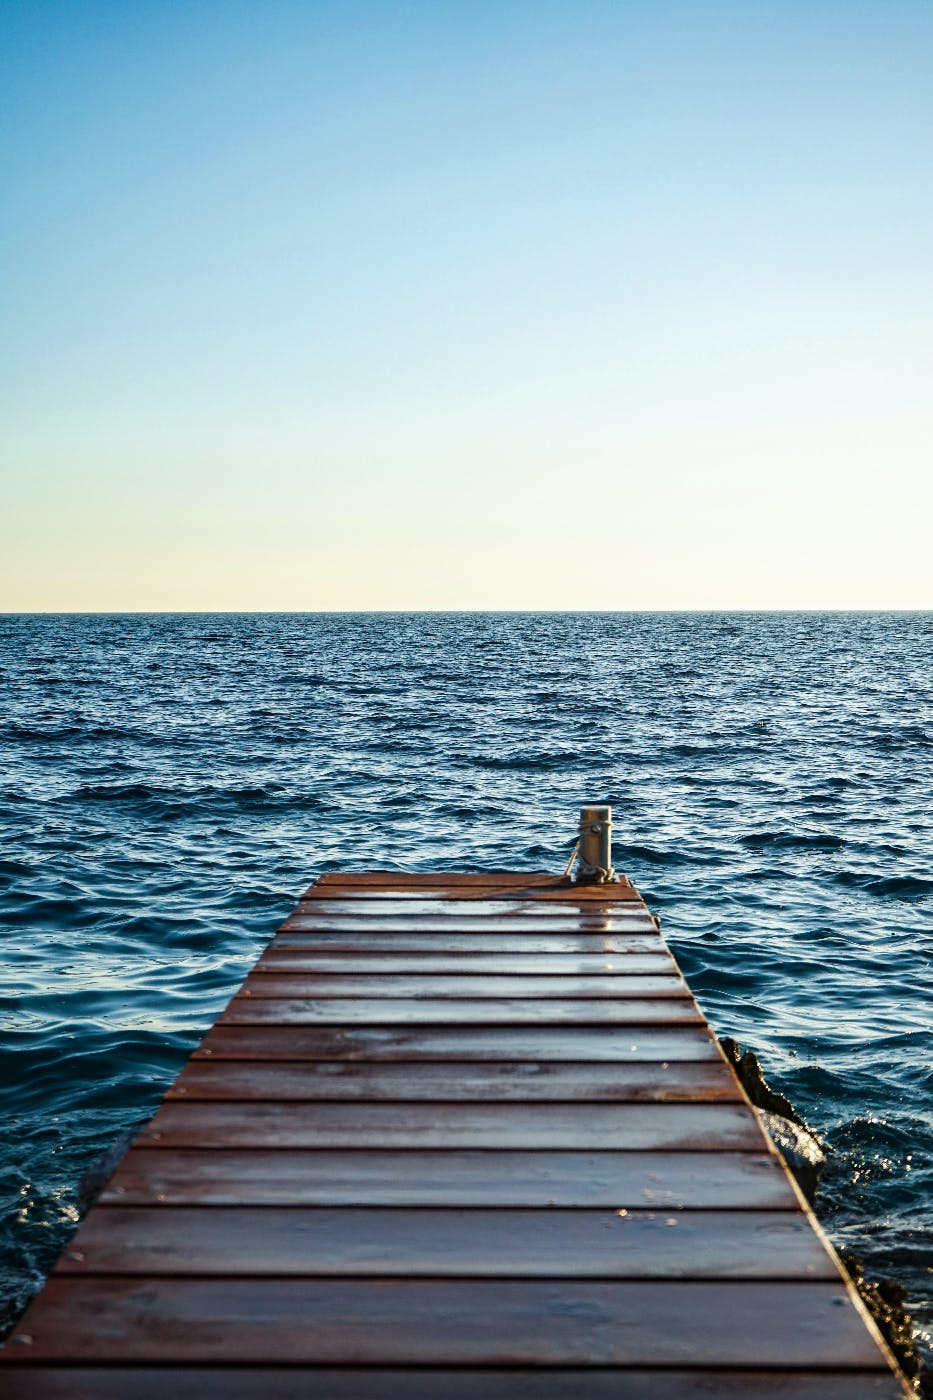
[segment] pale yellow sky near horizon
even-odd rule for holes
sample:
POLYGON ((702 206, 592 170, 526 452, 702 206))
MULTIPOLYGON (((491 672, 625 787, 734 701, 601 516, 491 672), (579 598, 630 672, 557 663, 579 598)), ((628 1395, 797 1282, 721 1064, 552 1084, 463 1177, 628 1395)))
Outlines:
POLYGON ((5 611, 426 609, 921 608, 933 606, 927 537, 932 495, 921 445, 889 438, 879 423, 876 438, 845 442, 846 433, 810 423, 802 444, 790 430, 766 436, 747 424, 726 441, 720 425, 711 444, 693 419, 627 443, 622 453, 590 441, 574 452, 574 427, 551 413, 548 441, 465 443, 439 480, 432 469, 432 441, 404 464, 402 441, 380 455, 337 440, 317 470, 305 468, 299 443, 280 451, 248 444, 235 451, 205 452, 198 471, 161 472, 158 439, 115 451, 106 470, 58 474, 55 448, 18 497, 0 568, 0 605, 5 611), (845 454, 845 476, 825 468, 827 453, 845 454), (896 459, 882 474, 873 463, 881 445, 896 459))
POLYGON ((13 522, 0 565, 0 606, 5 610, 133 610, 933 608, 928 541, 933 477, 926 468, 932 413, 919 414, 921 376, 881 384, 871 356, 835 353, 824 368, 821 349, 781 379, 765 375, 759 360, 727 351, 691 366, 688 347, 658 366, 631 358, 627 379, 612 366, 508 394, 486 390, 482 412, 455 396, 372 400, 367 423, 355 402, 303 405, 282 400, 193 412, 182 422, 165 422, 130 404, 118 414, 74 412, 59 425, 25 424, 17 455, 28 467, 6 492, 13 522), (660 388, 665 373, 681 396, 675 406, 660 388))

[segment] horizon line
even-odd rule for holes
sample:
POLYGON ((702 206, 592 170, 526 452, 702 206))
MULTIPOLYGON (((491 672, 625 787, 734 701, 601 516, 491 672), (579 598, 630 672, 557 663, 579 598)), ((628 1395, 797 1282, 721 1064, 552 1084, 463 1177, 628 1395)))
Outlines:
POLYGON ((291 608, 270 609, 254 608, 204 609, 194 608, 172 609, 28 609, 0 610, 0 618, 57 617, 114 617, 349 616, 663 616, 690 615, 694 616, 813 615, 916 615, 933 614, 933 607, 740 607, 702 608, 679 607, 661 608, 414 608, 335 608, 325 609, 291 608))

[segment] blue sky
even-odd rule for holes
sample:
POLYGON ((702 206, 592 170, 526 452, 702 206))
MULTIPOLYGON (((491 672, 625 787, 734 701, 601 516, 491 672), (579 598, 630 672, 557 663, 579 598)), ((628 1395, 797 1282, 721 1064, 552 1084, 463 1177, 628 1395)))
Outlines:
POLYGON ((933 202, 933 10, 923 3, 468 3, 458 4, 4 3, 0 7, 3 220, 0 236, 0 464, 7 509, 0 572, 0 609, 397 608, 932 607, 933 573, 929 565, 933 202))

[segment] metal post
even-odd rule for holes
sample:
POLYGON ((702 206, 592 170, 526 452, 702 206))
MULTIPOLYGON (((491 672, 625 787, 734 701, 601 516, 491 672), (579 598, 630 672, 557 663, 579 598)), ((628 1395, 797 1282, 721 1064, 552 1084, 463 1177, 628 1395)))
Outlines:
POLYGON ((576 884, 598 884, 612 882, 617 878, 612 866, 611 849, 612 810, 610 805, 591 805, 580 808, 580 823, 579 858, 576 875, 576 884))

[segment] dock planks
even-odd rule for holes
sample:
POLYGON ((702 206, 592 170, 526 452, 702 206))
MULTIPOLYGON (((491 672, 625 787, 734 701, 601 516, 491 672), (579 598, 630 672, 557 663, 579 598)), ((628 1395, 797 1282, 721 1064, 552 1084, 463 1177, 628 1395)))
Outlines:
POLYGON ((629 884, 579 890, 549 875, 324 875, 303 897, 144 1128, 1 1354, 4 1393, 14 1397, 291 1397, 299 1394, 389 1400, 397 1397, 696 1400, 700 1397, 884 1400, 907 1394, 879 1338, 758 1123, 637 891, 629 884))

